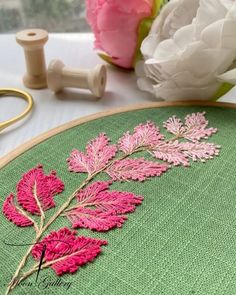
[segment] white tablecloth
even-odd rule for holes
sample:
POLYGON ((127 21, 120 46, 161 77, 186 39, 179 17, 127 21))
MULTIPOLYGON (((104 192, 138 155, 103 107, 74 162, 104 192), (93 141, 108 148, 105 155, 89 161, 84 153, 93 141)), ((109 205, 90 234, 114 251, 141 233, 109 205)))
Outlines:
MULTIPOLYGON (((96 99, 87 91, 82 91, 75 89, 69 89, 58 95, 57 96, 47 89, 41 90, 34 90, 26 89, 22 82, 22 77, 25 71, 25 64, 23 50, 15 41, 15 35, 0 35, 0 87, 11 87, 24 89, 32 94, 35 102, 34 109, 30 116, 13 126, 1 132, 0 137, 0 157, 11 151, 21 144, 42 133, 64 123, 83 116, 113 108, 135 104, 156 101, 149 94, 142 92, 137 88, 135 75, 126 71, 119 70, 111 66, 108 67, 108 83, 105 96, 101 99, 96 99)), ((90 68, 102 62, 93 50, 93 38, 92 34, 51 34, 48 42, 45 47, 45 52, 47 64, 54 58, 61 59, 66 65, 75 67, 86 68, 90 68)), ((0 97, 0 122, 20 113, 25 108, 25 101, 15 98, 5 98, 0 97)), ((222 97, 220 101, 236 102, 236 90, 234 87, 226 96, 222 97)))

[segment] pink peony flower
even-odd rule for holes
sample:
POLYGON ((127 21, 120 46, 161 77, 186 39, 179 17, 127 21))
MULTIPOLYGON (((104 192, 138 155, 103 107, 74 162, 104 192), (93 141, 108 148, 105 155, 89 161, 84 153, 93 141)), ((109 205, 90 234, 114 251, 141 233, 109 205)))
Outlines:
POLYGON ((134 67, 136 58, 140 54, 139 49, 142 41, 148 34, 153 19, 157 14, 160 8, 166 0, 90 0, 86 0, 87 10, 87 19, 95 35, 95 47, 99 52, 101 57, 110 62, 121 67, 129 69, 134 67))

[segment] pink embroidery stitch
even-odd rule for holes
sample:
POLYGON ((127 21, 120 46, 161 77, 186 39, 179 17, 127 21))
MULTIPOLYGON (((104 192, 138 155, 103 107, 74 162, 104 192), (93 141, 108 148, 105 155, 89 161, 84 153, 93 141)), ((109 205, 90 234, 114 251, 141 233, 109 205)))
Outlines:
POLYGON ((185 126, 184 128, 182 121, 181 123, 181 119, 177 118, 174 114, 174 116, 170 117, 167 121, 163 123, 163 127, 164 127, 171 133, 177 136, 178 136, 184 133, 185 131, 185 126))
POLYGON ((115 155, 117 150, 116 145, 109 145, 109 138, 103 133, 96 138, 90 141, 87 145, 86 150, 86 154, 77 150, 73 150, 69 158, 67 159, 70 171, 75 172, 86 172, 90 175, 98 171, 104 167, 115 155))
POLYGON ((159 176, 166 171, 170 167, 166 164, 148 161, 143 158, 137 158, 135 159, 127 159, 115 161, 112 165, 105 170, 106 173, 115 181, 119 180, 120 181, 135 180, 140 181, 144 181, 150 177, 159 176))
POLYGON ((8 220, 12 222, 18 226, 25 227, 34 225, 33 224, 33 222, 20 212, 16 207, 14 203, 14 195, 12 194, 10 194, 6 199, 3 204, 2 211, 5 216, 8 220))
POLYGON ((142 204, 143 197, 134 195, 133 193, 126 192, 112 191, 108 191, 109 185, 107 182, 95 182, 89 186, 85 189, 80 191, 77 196, 77 205, 74 206, 74 209, 70 210, 66 215, 72 224, 73 228, 81 227, 99 231, 107 231, 115 227, 121 227, 124 222, 127 218, 126 216, 120 214, 130 213, 134 211, 137 205, 142 204))
POLYGON ((153 122, 147 121, 147 123, 145 124, 141 124, 135 127, 134 129, 134 133, 130 135, 129 131, 125 133, 123 137, 119 139, 119 149, 124 152, 124 153, 129 154, 133 153, 136 149, 143 147, 147 147, 155 145, 159 143, 164 137, 164 135, 160 134, 160 130, 159 129, 153 122))
POLYGON ((51 208, 55 207, 55 203, 53 199, 55 195, 61 193, 64 189, 64 185, 62 181, 56 176, 53 170, 49 176, 44 174, 42 166, 37 167, 32 169, 25 173, 22 178, 17 185, 17 201, 24 209, 32 214, 40 215, 40 210, 37 203, 36 198, 37 197, 41 205, 43 210, 45 211, 51 208))
POLYGON ((179 142, 177 140, 173 142, 163 142, 155 147, 153 153, 154 157, 156 157, 156 158, 167 162, 174 165, 175 166, 181 165, 185 166, 189 166, 190 164, 187 158, 187 154, 186 156, 183 152, 183 150, 179 142))
POLYGON ((208 138, 213 134, 217 132, 217 128, 207 128, 208 124, 208 122, 205 117, 205 112, 201 113, 194 113, 185 117, 185 127, 183 124, 180 119, 176 118, 176 116, 174 116, 168 119, 163 125, 169 132, 179 137, 182 137, 194 142, 199 140, 203 138, 207 139, 208 138))
POLYGON ((56 273, 57 275, 61 275, 65 273, 73 273, 77 271, 79 267, 91 262, 100 254, 102 245, 107 245, 107 241, 95 239, 88 237, 84 237, 82 236, 76 237, 76 231, 71 231, 67 228, 63 228, 59 230, 51 232, 50 234, 43 239, 40 243, 35 245, 32 250, 32 256, 38 261, 40 260, 44 246, 46 249, 44 258, 46 262, 54 262, 50 266, 56 273))
POLYGON ((67 214, 68 219, 70 220, 72 224, 72 228, 87 228, 89 229, 98 231, 103 232, 107 231, 116 227, 122 227, 122 225, 127 219, 128 218, 124 215, 116 215, 114 211, 110 210, 111 211, 106 211, 104 212, 98 209, 94 210, 87 208, 79 208, 74 210, 67 214))
POLYGON ((212 144, 212 143, 201 142, 197 142, 193 143, 185 142, 186 143, 181 143, 180 146, 182 148, 183 152, 183 154, 190 158, 194 161, 200 160, 200 161, 204 162, 209 159, 212 159, 213 157, 214 156, 219 155, 219 150, 220 146, 212 144))

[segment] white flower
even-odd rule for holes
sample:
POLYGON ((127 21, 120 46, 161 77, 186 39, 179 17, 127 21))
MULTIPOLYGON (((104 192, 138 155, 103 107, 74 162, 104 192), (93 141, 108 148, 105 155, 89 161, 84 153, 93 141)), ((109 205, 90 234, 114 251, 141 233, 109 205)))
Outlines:
POLYGON ((236 1, 230 0, 171 0, 162 10, 160 14, 156 19, 148 36, 142 43, 141 50, 144 57, 144 61, 137 64, 136 68, 136 72, 138 76, 138 86, 143 90, 151 92, 158 98, 169 100, 211 99, 222 93, 223 82, 228 82, 232 84, 236 84, 236 70, 233 69, 236 58, 236 1))

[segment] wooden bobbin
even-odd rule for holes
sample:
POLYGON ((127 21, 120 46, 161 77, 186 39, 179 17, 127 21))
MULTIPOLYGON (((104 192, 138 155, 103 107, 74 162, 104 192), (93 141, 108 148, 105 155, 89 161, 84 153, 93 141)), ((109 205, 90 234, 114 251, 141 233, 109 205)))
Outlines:
POLYGON ((27 29, 16 34, 16 40, 24 49, 26 65, 26 69, 27 71, 23 78, 24 85, 29 88, 38 89, 45 88, 47 87, 46 68, 44 52, 43 48, 48 39, 48 32, 44 30, 40 29, 27 29))
POLYGON ((91 91, 94 96, 98 97, 102 97, 105 91, 107 77, 107 73, 105 65, 98 65, 94 68, 90 70, 91 69, 85 69, 71 68, 67 67, 59 60, 52 60, 49 65, 47 73, 48 84, 48 88, 55 92, 59 92, 65 87, 69 87, 87 89, 91 91))

